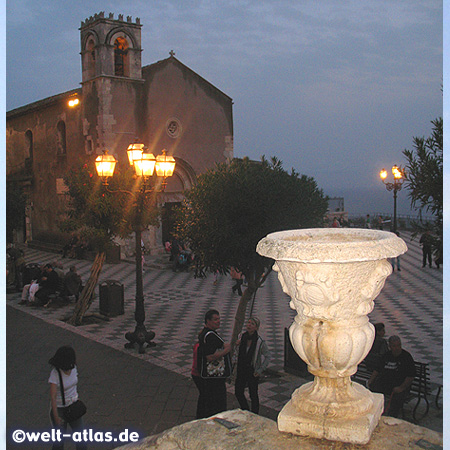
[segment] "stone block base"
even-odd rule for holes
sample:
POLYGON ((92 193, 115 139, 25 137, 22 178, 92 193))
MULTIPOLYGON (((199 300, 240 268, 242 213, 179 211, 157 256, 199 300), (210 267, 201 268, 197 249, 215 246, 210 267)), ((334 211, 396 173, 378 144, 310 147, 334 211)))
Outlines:
POLYGON ((442 450, 443 441, 442 434, 401 420, 382 416, 368 444, 362 446, 358 444, 345 444, 279 432, 274 421, 254 414, 247 411, 235 410, 221 413, 214 417, 186 423, 165 431, 158 435, 148 437, 137 443, 133 443, 119 448, 125 450, 181 450, 185 449, 208 450, 234 450, 238 449, 253 450, 322 450, 326 449, 367 450, 419 450, 423 448, 442 450), (217 418, 226 419, 224 424, 217 422, 217 418), (232 427, 224 426, 231 423, 232 427))
POLYGON ((384 405, 384 399, 382 394, 373 394, 374 403, 372 409, 363 416, 356 418, 346 418, 342 419, 328 418, 318 415, 315 416, 303 413, 294 406, 292 400, 285 405, 278 416, 278 429, 282 432, 286 432, 302 436, 308 436, 312 438, 325 439, 356 444, 364 444, 368 443, 372 434, 380 419, 384 405))

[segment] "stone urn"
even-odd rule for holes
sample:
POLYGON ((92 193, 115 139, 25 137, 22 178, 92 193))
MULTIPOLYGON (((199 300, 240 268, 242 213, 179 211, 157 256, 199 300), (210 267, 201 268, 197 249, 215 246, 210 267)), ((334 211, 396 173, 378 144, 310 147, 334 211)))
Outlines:
POLYGON ((315 376, 315 380, 296 389, 278 416, 278 430, 295 434, 359 444, 367 443, 382 414, 384 402, 382 394, 374 394, 360 384, 352 382, 350 377, 356 372, 358 364, 365 358, 371 348, 375 332, 366 315, 374 309, 374 300, 383 288, 386 277, 392 273, 392 265, 386 260, 404 253, 408 250, 405 242, 393 233, 367 229, 346 229, 324 228, 283 231, 270 234, 258 243, 257 253, 275 260, 274 268, 277 272, 284 292, 291 297, 290 307, 298 312, 289 331, 293 348, 308 365, 309 372, 315 376))

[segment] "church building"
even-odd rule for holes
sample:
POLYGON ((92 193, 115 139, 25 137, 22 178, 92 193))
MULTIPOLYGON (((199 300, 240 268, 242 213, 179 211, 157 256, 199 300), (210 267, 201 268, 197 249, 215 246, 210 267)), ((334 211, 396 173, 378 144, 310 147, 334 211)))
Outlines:
MULTIPOLYGON (((63 180, 64 175, 71 166, 80 165, 102 153, 106 149, 122 164, 126 163, 128 145, 137 138, 156 156, 164 149, 177 160, 174 177, 169 178, 165 192, 160 194, 159 201, 167 211, 183 199, 183 192, 194 184, 197 176, 219 163, 230 160, 233 156, 233 132, 232 99, 177 59, 172 50, 168 58, 143 67, 141 61, 141 25, 139 17, 134 20, 101 12, 85 20, 80 26, 82 86, 7 112, 7 132, 6 145, 7 181, 15 181, 24 187, 27 198, 23 229, 17 231, 17 239, 23 242, 44 241, 53 242, 64 239, 58 225, 64 217, 68 200, 67 189, 63 180)), ((145 245, 157 253, 170 231, 170 220, 163 220, 160 228, 153 228, 144 234, 145 245)))

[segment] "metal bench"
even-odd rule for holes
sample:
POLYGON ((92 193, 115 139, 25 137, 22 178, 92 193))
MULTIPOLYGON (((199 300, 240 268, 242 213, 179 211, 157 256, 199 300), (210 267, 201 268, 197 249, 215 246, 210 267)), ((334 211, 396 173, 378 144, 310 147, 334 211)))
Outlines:
MULTIPOLYGON (((409 394, 405 400, 404 405, 417 398, 417 400, 413 410, 413 419, 415 423, 418 423, 418 419, 416 416, 418 408, 422 400, 425 400, 426 410, 419 419, 423 419, 428 413, 430 408, 428 397, 431 393, 429 384, 430 382, 429 367, 428 363, 415 362, 415 377, 411 386, 409 394)), ((368 369, 364 363, 361 363, 358 367, 357 372, 352 376, 352 380, 364 385, 365 385, 370 378, 372 373, 372 371, 368 369)), ((402 407, 402 416, 405 417, 404 409, 402 407)))

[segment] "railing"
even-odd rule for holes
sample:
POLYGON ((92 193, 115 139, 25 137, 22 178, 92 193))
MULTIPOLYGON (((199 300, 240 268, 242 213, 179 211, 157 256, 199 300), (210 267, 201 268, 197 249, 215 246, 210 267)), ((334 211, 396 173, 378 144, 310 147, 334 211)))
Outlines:
MULTIPOLYGON (((399 229, 408 230, 412 230, 413 226, 412 227, 413 222, 424 224, 433 222, 434 218, 430 216, 397 215, 397 223, 399 229)), ((382 216, 383 222, 383 229, 388 232, 391 228, 393 223, 393 214, 381 213, 377 212, 370 215, 371 224, 372 228, 377 229, 379 225, 378 224, 378 218, 382 216)), ((366 222, 366 217, 359 215, 349 215, 349 222, 350 226, 364 227, 366 222)))

